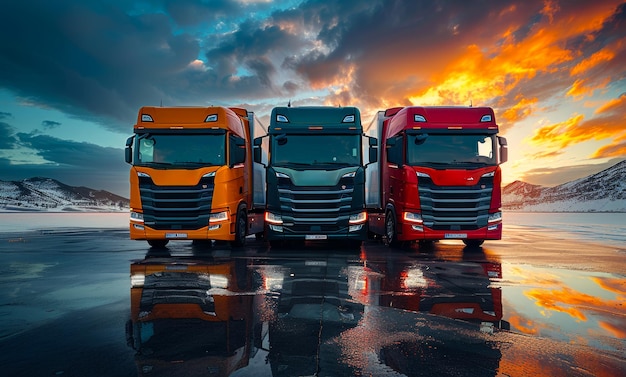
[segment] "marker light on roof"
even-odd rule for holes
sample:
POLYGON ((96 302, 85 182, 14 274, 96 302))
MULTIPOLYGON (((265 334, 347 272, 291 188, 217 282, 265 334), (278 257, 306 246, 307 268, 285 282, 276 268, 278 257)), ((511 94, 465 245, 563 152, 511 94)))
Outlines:
POLYGON ((343 118, 342 123, 354 123, 355 121, 355 115, 348 115, 343 118))

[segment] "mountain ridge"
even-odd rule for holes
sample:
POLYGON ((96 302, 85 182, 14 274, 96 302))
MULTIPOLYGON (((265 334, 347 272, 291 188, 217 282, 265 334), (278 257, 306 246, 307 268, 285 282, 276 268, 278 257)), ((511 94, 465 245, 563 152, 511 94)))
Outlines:
MULTIPOLYGON (((546 187, 517 180, 503 187, 502 192, 502 206, 504 211, 547 212, 626 212, 626 159, 597 173, 552 187, 546 187)), ((78 212, 123 212, 129 210, 129 200, 104 190, 98 190, 82 186, 71 186, 51 178, 35 177, 17 181, 0 181, 0 211, 7 212, 17 211, 78 212)))
POLYGON ((70 186, 52 178, 40 177, 33 177, 18 181, 0 181, 0 211, 13 211, 82 212, 114 212, 129 211, 129 200, 120 196, 104 190, 98 190, 83 186, 70 186))
POLYGON ((626 159, 597 173, 552 187, 546 187, 532 184, 521 181, 515 181, 503 187, 502 196, 503 210, 534 212, 626 212, 626 159))

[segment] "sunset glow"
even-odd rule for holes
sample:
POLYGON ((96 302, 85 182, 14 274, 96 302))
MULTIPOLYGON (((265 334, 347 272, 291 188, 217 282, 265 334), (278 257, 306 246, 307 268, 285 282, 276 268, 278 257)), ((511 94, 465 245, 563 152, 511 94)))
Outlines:
POLYGON ((312 105, 358 106, 367 125, 377 111, 391 107, 415 105, 493 106, 502 135, 508 138, 509 160, 503 167, 503 184, 518 180, 541 185, 556 185, 598 172, 626 158, 626 4, 621 1, 568 2, 560 0, 498 1, 476 4, 421 1, 328 2, 316 1, 226 1, 217 3, 197 1, 156 3, 118 2, 105 9, 93 1, 64 0, 31 6, 30 1, 6 3, 0 21, 9 32, 0 36, 7 52, 0 59, 0 167, 8 180, 45 175, 70 184, 94 186, 127 196, 126 169, 119 156, 139 108, 146 105, 202 106, 215 105, 245 107, 266 123, 272 107, 312 105), (99 158, 68 159, 60 151, 67 149, 98 150, 99 158))

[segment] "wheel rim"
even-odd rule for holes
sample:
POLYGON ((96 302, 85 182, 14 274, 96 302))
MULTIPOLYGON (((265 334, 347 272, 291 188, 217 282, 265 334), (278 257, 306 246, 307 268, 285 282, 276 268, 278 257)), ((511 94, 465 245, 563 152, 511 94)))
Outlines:
POLYGON ((391 214, 390 212, 387 216, 386 227, 386 232, 387 238, 389 243, 392 243, 394 240, 395 230, 395 226, 393 218, 392 219, 391 214))
POLYGON ((243 242, 245 238, 246 226, 246 221, 244 217, 245 216, 242 212, 241 214, 240 212, 238 224, 237 235, 239 242, 241 243, 243 242))

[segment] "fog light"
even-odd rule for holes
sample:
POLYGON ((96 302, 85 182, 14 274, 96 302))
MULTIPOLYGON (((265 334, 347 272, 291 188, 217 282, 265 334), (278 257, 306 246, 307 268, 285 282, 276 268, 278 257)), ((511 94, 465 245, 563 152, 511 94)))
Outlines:
POLYGON ((363 228, 363 224, 358 224, 360 225, 350 225, 349 228, 349 232, 353 232, 361 230, 363 228))
POLYGON ((416 231, 423 232, 423 227, 418 225, 412 225, 412 230, 416 231))
POLYGON ((215 225, 210 225, 208 229, 210 231, 216 230, 220 228, 222 226, 218 224, 215 225))
POLYGON ((134 228, 140 230, 145 230, 144 226, 139 224, 133 224, 134 228))
POLYGON ((269 227, 272 231, 279 232, 283 232, 283 228, 282 226, 270 224, 269 227))

